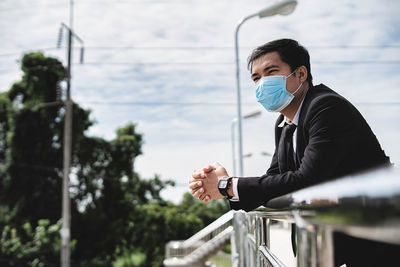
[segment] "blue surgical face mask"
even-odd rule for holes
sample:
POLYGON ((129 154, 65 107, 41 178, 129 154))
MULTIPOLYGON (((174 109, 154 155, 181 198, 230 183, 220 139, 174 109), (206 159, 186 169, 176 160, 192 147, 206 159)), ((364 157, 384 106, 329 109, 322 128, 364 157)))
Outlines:
POLYGON ((258 102, 264 106, 267 111, 275 112, 279 112, 289 105, 294 98, 294 95, 299 89, 302 85, 302 82, 293 94, 287 91, 286 86, 286 79, 290 77, 297 69, 288 75, 289 76, 275 75, 262 77, 256 84, 256 97, 258 102))

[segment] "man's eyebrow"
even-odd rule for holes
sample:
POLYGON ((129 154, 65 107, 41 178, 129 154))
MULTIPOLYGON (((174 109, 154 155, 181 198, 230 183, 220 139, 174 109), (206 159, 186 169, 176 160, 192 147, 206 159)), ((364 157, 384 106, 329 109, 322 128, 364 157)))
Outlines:
MULTIPOLYGON (((265 72, 272 68, 279 68, 279 66, 277 65, 269 65, 271 66, 267 66, 266 69, 265 67, 263 71, 265 72)), ((253 77, 259 74, 256 72, 251 75, 251 77, 253 77)))
POLYGON ((265 71, 263 72, 267 71, 272 68, 279 68, 279 66, 277 65, 271 65, 265 68, 264 69, 263 71, 265 71))

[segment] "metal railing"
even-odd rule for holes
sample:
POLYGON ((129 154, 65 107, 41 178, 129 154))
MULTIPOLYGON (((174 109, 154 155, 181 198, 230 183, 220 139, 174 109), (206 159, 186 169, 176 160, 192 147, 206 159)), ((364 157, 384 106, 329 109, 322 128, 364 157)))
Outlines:
POLYGON ((229 211, 212 223, 188 239, 183 241, 171 241, 166 244, 166 258, 164 261, 164 266, 203 266, 205 261, 211 256, 222 250, 223 246, 230 242, 231 237, 233 230, 232 223, 233 215, 233 211, 229 211))
POLYGON ((395 169, 385 169, 336 180, 304 189, 268 202, 265 208, 260 208, 252 212, 235 212, 234 217, 234 225, 233 266, 315 266, 331 267, 353 262, 346 266, 400 266, 400 171, 395 169))
POLYGON ((227 244, 231 235, 232 267, 275 266, 321 267, 331 267, 349 263, 347 266, 400 266, 400 170, 395 168, 386 168, 343 178, 317 185, 271 200, 263 207, 251 212, 240 211, 227 213, 192 237, 185 241, 172 241, 167 244, 165 266, 205 266, 205 260, 212 254, 221 249, 221 244, 227 244))

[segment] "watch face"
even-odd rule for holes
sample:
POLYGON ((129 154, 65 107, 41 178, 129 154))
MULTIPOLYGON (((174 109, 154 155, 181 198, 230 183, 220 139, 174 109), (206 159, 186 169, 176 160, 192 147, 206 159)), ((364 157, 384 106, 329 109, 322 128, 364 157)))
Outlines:
POLYGON ((226 188, 227 184, 227 181, 223 180, 224 181, 220 181, 219 187, 222 188, 226 188))

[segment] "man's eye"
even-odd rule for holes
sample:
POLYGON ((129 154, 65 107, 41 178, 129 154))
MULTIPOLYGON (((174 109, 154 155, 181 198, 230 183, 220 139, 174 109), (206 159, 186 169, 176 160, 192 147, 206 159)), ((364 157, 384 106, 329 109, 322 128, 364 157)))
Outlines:
POLYGON ((272 74, 277 71, 276 68, 275 70, 271 70, 267 73, 272 74))
POLYGON ((256 84, 257 82, 259 79, 260 78, 254 78, 253 80, 256 84))

